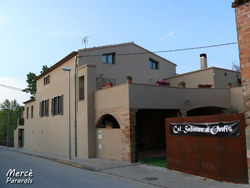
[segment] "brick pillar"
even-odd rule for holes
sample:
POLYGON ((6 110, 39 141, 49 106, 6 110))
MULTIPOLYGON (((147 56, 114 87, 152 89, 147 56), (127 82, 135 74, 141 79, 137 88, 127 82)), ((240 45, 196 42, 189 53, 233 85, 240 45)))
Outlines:
MULTIPOLYGON (((121 154, 123 162, 124 161, 134 163, 132 162, 136 162, 136 142, 135 137, 136 137, 135 133, 136 123, 136 115, 137 109, 128 109, 129 111, 129 117, 124 119, 123 121, 124 123, 121 129, 121 138, 122 146, 121 144, 122 149, 121 154)), ((127 116, 126 114, 123 115, 127 116)))
POLYGON ((249 0, 235 0, 235 2, 233 2, 232 7, 235 8, 236 21, 236 25, 238 38, 238 42, 240 61, 241 70, 242 78, 242 84, 244 103, 246 112, 245 113, 246 125, 247 123, 246 132, 246 145, 247 153, 248 173, 249 181, 250 179, 250 4, 249 0))

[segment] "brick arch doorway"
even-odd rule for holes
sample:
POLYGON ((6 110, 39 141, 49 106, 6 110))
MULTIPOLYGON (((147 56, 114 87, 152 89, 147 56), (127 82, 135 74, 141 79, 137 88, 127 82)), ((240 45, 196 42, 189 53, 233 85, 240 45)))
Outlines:
POLYGON ((172 117, 177 117, 180 110, 176 109, 139 109, 136 114, 136 159, 137 163, 140 159, 147 158, 165 156, 166 154, 166 143, 165 118, 172 117))

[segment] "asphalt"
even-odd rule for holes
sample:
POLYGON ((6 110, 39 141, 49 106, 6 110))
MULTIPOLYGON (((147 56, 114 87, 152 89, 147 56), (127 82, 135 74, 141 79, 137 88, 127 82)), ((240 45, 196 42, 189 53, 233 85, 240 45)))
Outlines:
POLYGON ((10 151, 22 153, 24 154, 42 158, 58 162, 69 165, 88 170, 95 171, 131 180, 161 187, 174 188, 237 188, 250 188, 250 185, 240 184, 236 184, 224 182, 217 181, 207 178, 196 176, 175 171, 169 170, 165 168, 151 166, 138 163, 128 163, 117 161, 107 160, 95 158, 87 159, 83 159, 72 157, 71 161, 65 156, 59 156, 42 153, 30 151, 25 150, 21 148, 7 148, 0 145, 0 149, 7 149, 10 151))

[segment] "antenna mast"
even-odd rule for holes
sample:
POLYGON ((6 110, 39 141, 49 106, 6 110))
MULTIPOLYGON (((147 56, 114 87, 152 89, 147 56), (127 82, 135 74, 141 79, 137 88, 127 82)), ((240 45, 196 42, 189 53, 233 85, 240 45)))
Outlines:
POLYGON ((90 37, 86 36, 82 39, 82 43, 84 43, 85 44, 85 48, 86 48, 86 44, 89 44, 88 43, 88 38, 90 37))

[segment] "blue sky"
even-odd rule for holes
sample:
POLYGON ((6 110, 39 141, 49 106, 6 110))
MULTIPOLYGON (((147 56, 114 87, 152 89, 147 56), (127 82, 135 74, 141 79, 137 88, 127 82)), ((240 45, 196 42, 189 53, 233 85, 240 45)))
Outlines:
MULTIPOLYGON (((134 41, 137 44, 151 51, 168 50, 233 42, 237 42, 237 36, 234 10, 231 6, 231 1, 226 0, 214 1, 203 1, 197 0, 181 1, 159 0, 155 1, 151 0, 138 1, 126 0, 94 0, 90 1, 80 0, 21 0, 0 0, 0 84, 5 84, 20 88, 26 87, 26 74, 30 72, 39 73, 43 65, 51 66, 71 52, 83 48, 82 40, 85 36, 89 36, 89 42, 87 47, 121 43, 134 41)), ((199 58, 199 53, 206 53, 208 58, 208 67, 214 66, 231 69, 233 60, 239 63, 238 44, 223 47, 168 53, 160 53, 159 55, 177 64, 177 72, 178 74, 200 69, 199 58)), ((29 99, 29 95, 21 93, 21 92, 0 87, 0 104, 6 99, 17 99, 19 103, 29 99)))

